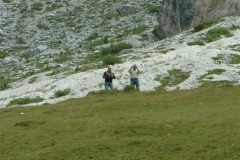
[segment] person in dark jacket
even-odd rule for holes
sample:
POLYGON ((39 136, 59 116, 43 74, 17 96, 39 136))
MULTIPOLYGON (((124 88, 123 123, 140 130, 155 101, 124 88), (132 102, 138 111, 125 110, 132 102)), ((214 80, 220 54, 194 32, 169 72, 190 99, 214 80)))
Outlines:
POLYGON ((105 90, 108 90, 109 88, 112 89, 114 88, 112 80, 116 78, 114 74, 111 70, 111 68, 109 65, 106 72, 104 72, 103 77, 104 79, 105 77, 105 90))

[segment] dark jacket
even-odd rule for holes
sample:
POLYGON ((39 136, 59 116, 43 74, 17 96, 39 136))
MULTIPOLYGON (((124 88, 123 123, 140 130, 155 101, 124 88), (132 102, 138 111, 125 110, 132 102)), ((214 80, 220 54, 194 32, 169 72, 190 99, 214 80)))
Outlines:
POLYGON ((105 73, 104 71, 103 78, 105 78, 105 82, 111 82, 113 81, 111 80, 116 78, 113 72, 109 73, 106 71, 105 73))

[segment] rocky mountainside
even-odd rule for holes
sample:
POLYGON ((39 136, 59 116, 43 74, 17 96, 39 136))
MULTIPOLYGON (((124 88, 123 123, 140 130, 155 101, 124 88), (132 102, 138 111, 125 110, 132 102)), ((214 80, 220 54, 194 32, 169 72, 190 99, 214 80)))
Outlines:
POLYGON ((54 69, 59 68, 69 70, 73 70, 88 54, 99 53, 104 47, 123 42, 130 44, 135 48, 153 42, 157 37, 151 33, 157 24, 156 14, 160 9, 161 1, 157 0, 148 1, 146 0, 136 0, 132 1, 120 0, 116 1, 102 0, 44 0, 0 0, 0 77, 3 79, 16 79, 39 72, 45 71, 46 67, 54 69))
POLYGON ((161 39, 172 36, 176 34, 189 29, 204 21, 207 21, 223 17, 232 15, 237 13, 240 12, 240 1, 238 0, 182 0, 164 0, 162 9, 159 13, 158 16, 159 26, 157 30, 157 33, 161 39))
POLYGON ((230 86, 240 85, 240 14, 222 18, 211 22, 204 23, 163 40, 156 39, 153 30, 158 24, 156 17, 161 5, 159 1, 152 1, 138 0, 129 2, 124 0, 115 1, 102 0, 97 2, 89 0, 84 1, 64 0, 30 1, 24 0, 20 1, 0 0, 0 8, 0 45, 0 108, 19 105, 41 105, 47 103, 56 103, 67 99, 84 97, 91 92, 104 90, 104 84, 102 74, 106 69, 105 58, 114 57, 122 60, 111 65, 117 78, 114 81, 114 87, 119 90, 123 90, 129 83, 129 77, 128 70, 133 64, 137 64, 141 72, 139 77, 141 91, 189 89, 205 86, 221 85, 230 86), (130 45, 129 49, 119 51, 118 49, 130 45))

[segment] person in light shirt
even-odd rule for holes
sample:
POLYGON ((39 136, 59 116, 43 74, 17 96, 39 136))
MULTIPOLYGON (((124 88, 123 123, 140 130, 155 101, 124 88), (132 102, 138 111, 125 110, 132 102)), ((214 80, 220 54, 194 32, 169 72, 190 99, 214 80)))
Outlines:
POLYGON ((139 80, 138 76, 140 72, 138 69, 137 65, 135 63, 129 70, 128 72, 130 73, 130 81, 132 86, 133 84, 136 88, 136 89, 140 90, 140 87, 139 80))

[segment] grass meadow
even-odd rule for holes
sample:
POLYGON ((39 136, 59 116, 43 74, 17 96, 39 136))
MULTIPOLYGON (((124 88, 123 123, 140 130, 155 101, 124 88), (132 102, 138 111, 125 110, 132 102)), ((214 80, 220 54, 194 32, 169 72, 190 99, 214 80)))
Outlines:
POLYGON ((130 92, 119 91, 97 92, 92 93, 84 98, 76 99, 72 99, 53 105, 48 104, 36 107, 19 107, 0 109, 0 160, 88 160, 92 159, 97 160, 236 160, 240 159, 240 100, 239 96, 240 90, 240 86, 223 86, 221 87, 207 87, 191 90, 166 92, 161 90, 157 91, 145 92, 132 91, 130 92))

